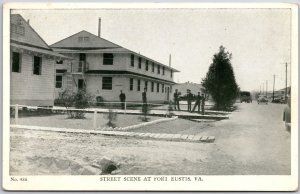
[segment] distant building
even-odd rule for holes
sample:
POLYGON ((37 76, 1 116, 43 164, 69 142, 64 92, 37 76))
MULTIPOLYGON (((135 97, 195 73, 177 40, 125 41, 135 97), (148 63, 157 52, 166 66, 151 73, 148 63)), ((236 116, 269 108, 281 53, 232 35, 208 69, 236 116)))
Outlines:
POLYGON ((10 17, 10 72, 10 103, 13 104, 32 105, 39 106, 53 106, 54 100, 55 60, 66 59, 66 57, 54 52, 47 44, 29 24, 29 22, 26 22, 22 16, 18 14, 12 14, 10 17))
POLYGON ((60 91, 68 89, 75 91, 79 89, 84 89, 95 97, 100 96, 106 101, 119 101, 120 89, 126 94, 126 101, 141 101, 144 88, 147 88, 147 99, 151 102, 161 102, 169 100, 172 88, 175 83, 173 80, 174 74, 177 70, 140 54, 134 52, 86 31, 82 31, 51 45, 54 51, 73 58, 74 59, 70 65, 64 61, 60 61, 56 66, 56 97, 60 91))

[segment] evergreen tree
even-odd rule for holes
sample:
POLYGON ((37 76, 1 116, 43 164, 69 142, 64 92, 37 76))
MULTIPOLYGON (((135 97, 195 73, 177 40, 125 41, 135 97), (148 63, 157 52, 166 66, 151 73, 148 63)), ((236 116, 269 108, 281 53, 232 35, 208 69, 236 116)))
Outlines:
POLYGON ((218 53, 214 54, 212 63, 210 66, 205 78, 202 80, 202 84, 205 89, 205 91, 209 93, 215 103, 215 109, 219 109, 224 110, 228 109, 234 104, 235 100, 238 95, 239 88, 236 82, 234 72, 231 63, 232 54, 225 51, 225 46, 220 46, 218 53))

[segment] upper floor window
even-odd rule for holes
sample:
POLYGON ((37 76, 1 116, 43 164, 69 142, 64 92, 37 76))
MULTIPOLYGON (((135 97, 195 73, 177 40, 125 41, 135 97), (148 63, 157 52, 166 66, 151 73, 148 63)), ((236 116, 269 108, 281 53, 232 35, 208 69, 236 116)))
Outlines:
POLYGON ((151 82, 151 92, 154 92, 154 82, 151 82))
POLYGON ((63 60, 58 60, 57 59, 56 64, 63 64, 63 60))
POLYGON ((165 75, 165 67, 163 65, 162 70, 162 74, 165 75))
POLYGON ((157 65, 157 73, 160 74, 160 67, 161 66, 157 65))
POLYGON ((62 86, 62 75, 56 75, 56 88, 61 88, 62 86))
POLYGON ((21 72, 21 54, 17 52, 12 52, 12 72, 21 72))
POLYGON ((154 62, 152 62, 152 72, 154 72, 154 62))
POLYGON ((113 61, 114 57, 112 53, 104 53, 103 56, 103 65, 113 65, 113 61))
POLYGON ((133 89, 133 78, 130 78, 130 91, 134 90, 133 89))
POLYGON ((34 56, 33 59, 33 74, 37 75, 41 75, 42 63, 42 58, 37 56, 34 56))
POLYGON ((10 28, 11 32, 12 33, 13 33, 24 36, 25 34, 25 27, 24 27, 20 25, 15 24, 11 24, 11 30, 10 28))
POLYGON ((141 66, 142 60, 140 56, 138 60, 138 66, 140 70, 141 68, 141 66))
POLYGON ((141 81, 140 80, 136 80, 138 81, 137 84, 137 91, 140 91, 140 87, 141 81))
POLYGON ((149 66, 148 62, 149 63, 147 59, 146 62, 146 71, 148 71, 149 67, 147 66, 149 66))
POLYGON ((131 54, 131 66, 134 67, 134 58, 135 58, 133 54, 131 54))
POLYGON ((103 77, 102 80, 102 89, 105 90, 112 90, 112 77, 103 77))

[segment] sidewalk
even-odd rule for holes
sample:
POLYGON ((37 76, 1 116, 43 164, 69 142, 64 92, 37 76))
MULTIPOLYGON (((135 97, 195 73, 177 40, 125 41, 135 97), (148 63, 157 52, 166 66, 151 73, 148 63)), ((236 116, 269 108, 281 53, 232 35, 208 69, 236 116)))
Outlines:
POLYGON ((43 131, 62 132, 65 133, 77 133, 86 134, 101 135, 112 136, 129 137, 147 139, 154 139, 168 141, 184 141, 182 142, 207 143, 214 142, 216 137, 212 136, 201 136, 195 135, 177 134, 155 133, 142 133, 134 132, 112 131, 104 131, 92 130, 80 129, 62 128, 44 127, 38 126, 16 125, 10 125, 11 128, 22 129, 32 130, 43 131))

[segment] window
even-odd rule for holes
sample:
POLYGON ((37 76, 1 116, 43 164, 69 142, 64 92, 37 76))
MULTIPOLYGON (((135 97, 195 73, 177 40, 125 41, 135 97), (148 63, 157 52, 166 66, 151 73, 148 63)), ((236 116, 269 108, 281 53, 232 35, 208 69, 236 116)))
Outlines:
POLYGON ((148 81, 145 81, 145 89, 148 90, 148 81))
POLYGON ((86 43, 84 42, 89 42, 89 37, 85 37, 82 36, 78 37, 78 42, 82 43, 82 42, 86 43))
POLYGON ((162 70, 162 74, 165 75, 165 67, 163 67, 162 70))
POLYGON ((133 78, 130 78, 130 91, 134 90, 133 89, 133 78))
POLYGON ((152 62, 152 72, 154 72, 154 62, 152 62))
POLYGON ((157 92, 159 92, 159 83, 157 83, 157 92))
POLYGON ((114 57, 112 53, 104 53, 103 56, 103 65, 113 65, 113 59, 114 57))
POLYGON ((21 72, 21 54, 16 52, 13 52, 12 55, 12 72, 21 72))
POLYGON ((154 82, 151 82, 151 92, 154 92, 154 82))
POLYGON ((160 67, 161 66, 157 65, 157 73, 160 74, 160 67))
POLYGON ((164 93, 164 84, 162 84, 162 93, 164 93))
POLYGON ((135 55, 131 54, 131 66, 134 67, 134 56, 135 55))
POLYGON ((112 77, 103 77, 102 80, 102 89, 105 90, 112 90, 112 77))
POLYGON ((137 84, 137 91, 140 91, 140 85, 141 81, 140 80, 136 80, 138 81, 137 84))
POLYGON ((56 75, 56 88, 61 88, 62 86, 62 75, 56 75))
POLYGON ((147 72, 149 67, 148 66, 148 60, 146 60, 146 70, 147 72))
POLYGON ((170 86, 170 93, 172 93, 172 86, 170 86))
POLYGON ((57 59, 56 64, 63 64, 63 60, 58 60, 57 59))
POLYGON ((140 70, 141 68, 141 62, 142 60, 140 56, 138 60, 138 66, 140 70))
POLYGON ((171 70, 171 79, 173 76, 173 70, 171 70))
POLYGON ((33 74, 37 75, 41 75, 42 62, 42 58, 37 56, 34 56, 33 61, 33 74))

